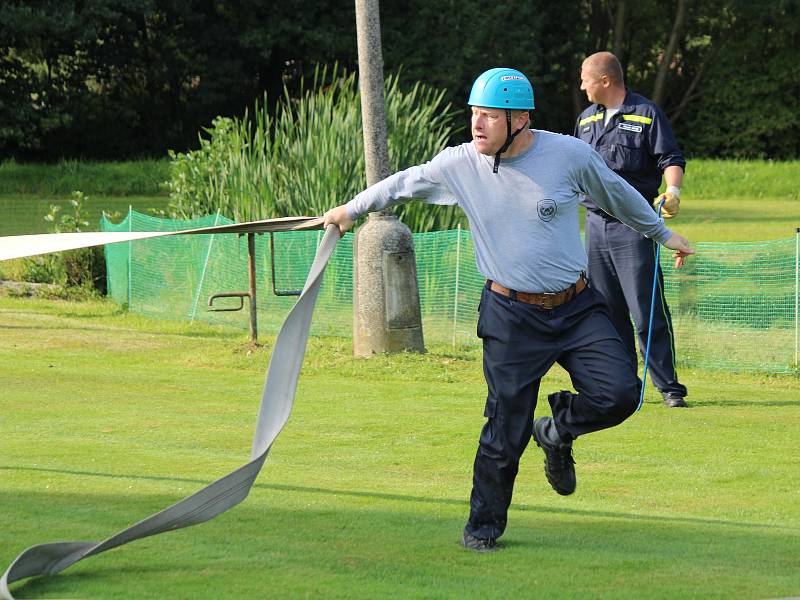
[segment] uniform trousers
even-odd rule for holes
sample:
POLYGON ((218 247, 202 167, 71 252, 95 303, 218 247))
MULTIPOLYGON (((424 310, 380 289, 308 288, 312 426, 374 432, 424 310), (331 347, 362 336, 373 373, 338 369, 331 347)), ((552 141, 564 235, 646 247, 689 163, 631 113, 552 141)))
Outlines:
MULTIPOLYGON (((647 341, 655 262, 656 242, 645 237, 620 222, 607 219, 587 209, 585 226, 588 261, 588 274, 592 287, 604 296, 609 307, 612 322, 620 335, 632 362, 638 371, 638 365, 635 340, 638 336, 640 354, 644 357, 647 341), (632 316, 636 329, 636 336, 631 321, 632 316)), ((674 333, 669 308, 664 294, 663 275, 659 265, 657 273, 657 286, 653 316, 648 368, 653 384, 663 393, 670 393, 682 397, 688 393, 686 387, 679 383, 675 363, 674 333)))
POLYGON ((484 288, 479 308, 478 333, 483 342, 483 367, 488 391, 484 414, 487 420, 482 430, 475 459, 469 518, 464 531, 480 538, 498 538, 504 531, 520 459, 531 438, 533 420, 541 378, 557 361, 569 374, 577 394, 562 394, 551 408, 557 431, 566 443, 583 434, 617 425, 637 410, 639 383, 636 372, 620 339, 609 318, 604 299, 589 287, 564 304, 551 310, 513 300, 484 288))

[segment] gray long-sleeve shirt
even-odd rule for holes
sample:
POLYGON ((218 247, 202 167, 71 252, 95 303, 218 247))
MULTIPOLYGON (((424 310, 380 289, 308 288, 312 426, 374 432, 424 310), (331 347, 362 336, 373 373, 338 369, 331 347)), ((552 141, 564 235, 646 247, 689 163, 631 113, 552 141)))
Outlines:
POLYGON ((585 194, 591 196, 598 206, 642 234, 663 244, 672 234, 657 217, 649 203, 632 187, 607 167, 600 156, 585 142, 571 137, 541 130, 532 130, 535 136, 529 147, 517 156, 502 159, 498 173, 492 173, 493 157, 479 154, 471 142, 445 149, 427 163, 398 172, 355 196, 347 205, 348 217, 355 219, 368 212, 381 209, 414 198, 433 204, 449 205, 456 204, 467 214, 473 236, 477 266, 482 275, 512 289, 528 292, 555 292, 570 287, 586 269, 587 259, 580 237, 578 210, 580 197, 585 194))

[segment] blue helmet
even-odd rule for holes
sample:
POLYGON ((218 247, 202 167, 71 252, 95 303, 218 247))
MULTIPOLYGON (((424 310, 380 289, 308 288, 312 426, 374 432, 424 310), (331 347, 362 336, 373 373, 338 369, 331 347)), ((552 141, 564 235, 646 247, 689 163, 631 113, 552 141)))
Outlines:
POLYGON ((474 82, 468 102, 469 105, 490 108, 498 108, 514 110, 529 110, 534 109, 534 99, 533 88, 526 76, 517 70, 509 68, 493 68, 481 74, 474 82))

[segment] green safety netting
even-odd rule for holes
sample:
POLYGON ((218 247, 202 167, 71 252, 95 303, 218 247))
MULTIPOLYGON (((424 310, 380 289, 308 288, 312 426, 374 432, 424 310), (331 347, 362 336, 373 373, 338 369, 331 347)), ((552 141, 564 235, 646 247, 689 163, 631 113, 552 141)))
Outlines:
MULTIPOLYGON (((679 365, 696 367, 780 373, 797 371, 797 240, 789 239, 755 243, 697 243, 697 253, 682 270, 674 270, 670 251, 662 253, 666 292, 673 317, 679 365)), ((247 329, 250 323, 246 299, 243 311, 211 312, 207 301, 212 294, 248 290, 247 237, 228 234, 160 238, 106 246, 109 295, 134 312, 154 317, 205 322, 247 329)), ((476 309, 483 280, 476 268, 470 231, 456 230, 414 234, 414 240, 425 343, 444 343, 460 346, 475 344, 476 309)), ((258 333, 276 333, 296 298, 276 295, 273 291, 300 290, 322 235, 321 231, 256 234, 258 333)), ((352 335, 352 234, 347 234, 339 243, 325 273, 311 334, 345 336, 352 335)), ((187 229, 232 223, 223 217, 211 216, 191 221, 163 220, 132 211, 119 225, 103 219, 103 231, 155 231, 187 229)), ((238 307, 238 299, 223 298, 214 301, 215 308, 238 307)))

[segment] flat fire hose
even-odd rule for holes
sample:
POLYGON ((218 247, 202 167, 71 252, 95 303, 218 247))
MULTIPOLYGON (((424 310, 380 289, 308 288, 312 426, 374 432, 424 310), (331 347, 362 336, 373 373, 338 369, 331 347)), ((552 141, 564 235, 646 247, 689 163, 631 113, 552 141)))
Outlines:
MULTIPOLYGON (((0 598, 14 600, 8 584, 30 577, 56 574, 83 559, 139 539, 205 522, 235 506, 246 498, 266 458, 270 448, 287 421, 292 408, 299 374, 303 360, 313 312, 325 268, 340 236, 337 226, 329 226, 322 239, 301 294, 286 318, 276 339, 266 376, 252 447, 250 462, 179 502, 119 532, 102 542, 90 541, 57 542, 35 545, 23 551, 7 569, 0 580, 0 598)), ((229 232, 234 233, 280 231, 322 228, 322 218, 291 217, 287 218, 175 232, 93 233, 49 234, 0 238, 0 260, 96 245, 170 235, 229 232)))

